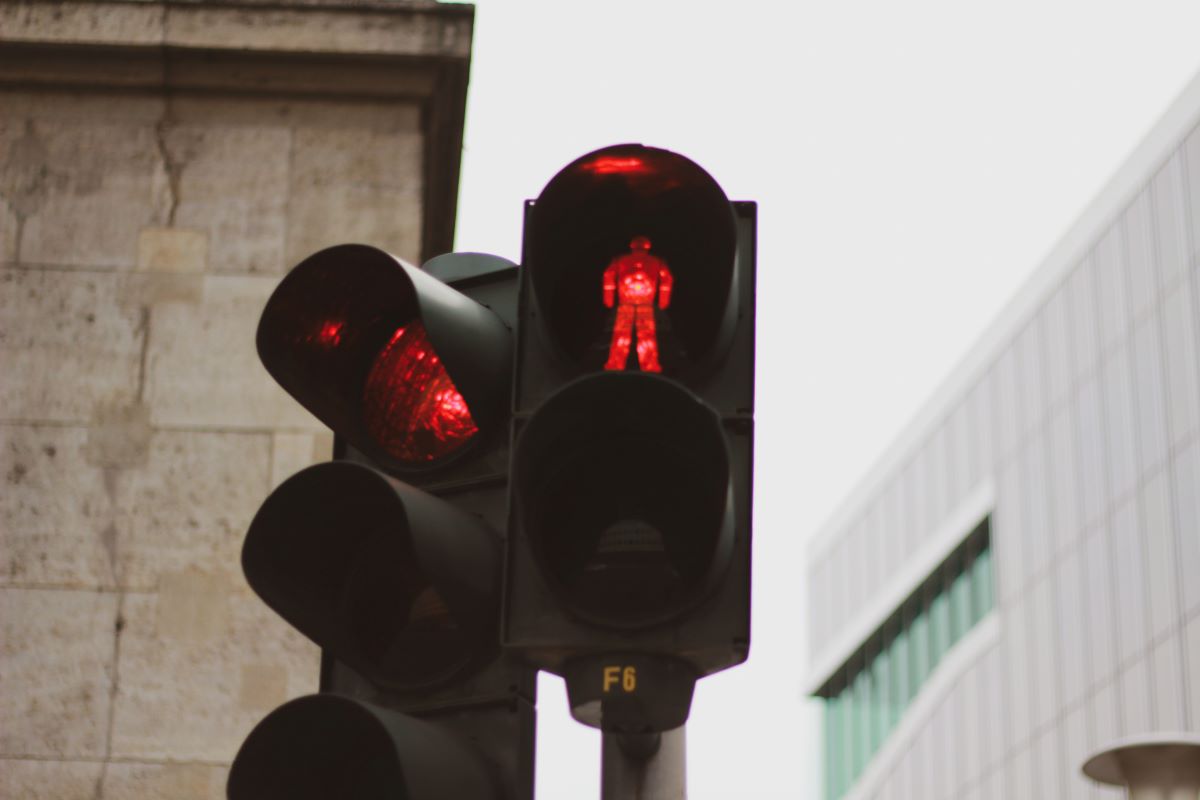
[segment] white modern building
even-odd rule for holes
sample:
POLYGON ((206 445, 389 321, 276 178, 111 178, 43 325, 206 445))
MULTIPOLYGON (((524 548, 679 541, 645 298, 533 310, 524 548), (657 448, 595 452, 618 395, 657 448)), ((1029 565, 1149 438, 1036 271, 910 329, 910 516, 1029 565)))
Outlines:
POLYGON ((1122 737, 1157 731, 1200 731, 1200 80, 1198 76, 966 358, 817 536, 807 553, 811 653, 806 690, 824 699, 824 797, 1015 800, 1121 796, 1082 777, 1079 767, 1089 754, 1122 737))

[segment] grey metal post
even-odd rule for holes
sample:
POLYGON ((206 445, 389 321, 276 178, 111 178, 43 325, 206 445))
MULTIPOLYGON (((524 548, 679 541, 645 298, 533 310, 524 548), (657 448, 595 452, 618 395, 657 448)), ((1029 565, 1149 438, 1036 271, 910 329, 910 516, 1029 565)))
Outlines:
POLYGON ((1200 735, 1193 733, 1155 733, 1124 739, 1095 754, 1082 765, 1082 771, 1088 777, 1100 782, 1127 787, 1129 800, 1200 800, 1200 735))
POLYGON ((602 739, 601 800, 686 800, 686 725, 660 734, 637 736, 604 733, 602 739))

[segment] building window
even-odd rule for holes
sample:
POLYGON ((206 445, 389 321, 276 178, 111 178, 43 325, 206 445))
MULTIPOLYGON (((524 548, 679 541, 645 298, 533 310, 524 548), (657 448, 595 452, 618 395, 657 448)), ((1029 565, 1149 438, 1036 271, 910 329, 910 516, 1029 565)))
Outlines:
POLYGON ((966 538, 898 607, 817 693, 825 702, 825 795, 828 800, 840 799, 860 776, 944 656, 993 608, 993 591, 989 520, 985 518, 966 538))

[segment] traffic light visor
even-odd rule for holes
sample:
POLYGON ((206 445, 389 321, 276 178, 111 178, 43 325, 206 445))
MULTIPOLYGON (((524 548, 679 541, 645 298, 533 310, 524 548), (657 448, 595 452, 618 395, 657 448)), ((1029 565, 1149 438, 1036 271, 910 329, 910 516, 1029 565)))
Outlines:
POLYGON ((281 386, 318 418, 388 471, 404 474, 429 469, 463 452, 485 429, 498 423, 508 399, 511 364, 510 332, 493 313, 426 274, 377 249, 360 245, 343 245, 318 252, 290 271, 267 303, 258 330, 258 350, 264 365, 281 386))

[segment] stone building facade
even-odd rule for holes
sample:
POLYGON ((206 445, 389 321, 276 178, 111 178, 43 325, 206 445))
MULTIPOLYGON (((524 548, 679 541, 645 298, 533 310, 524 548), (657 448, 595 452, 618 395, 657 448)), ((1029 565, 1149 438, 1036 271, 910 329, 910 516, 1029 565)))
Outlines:
POLYGON ((451 248, 473 15, 472 6, 336 0, 269 0, 247 3, 45 0, 0 0, 0 527, 0 798, 219 798, 229 763, 251 726, 284 699, 316 690, 318 650, 271 613, 244 584, 239 552, 247 524, 274 484, 331 452, 331 435, 270 381, 254 352, 254 330, 264 302, 286 269, 316 249, 344 241, 371 242, 415 263, 451 248))

